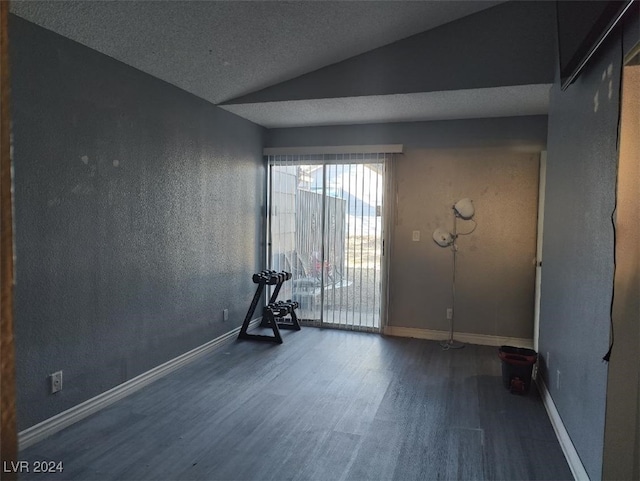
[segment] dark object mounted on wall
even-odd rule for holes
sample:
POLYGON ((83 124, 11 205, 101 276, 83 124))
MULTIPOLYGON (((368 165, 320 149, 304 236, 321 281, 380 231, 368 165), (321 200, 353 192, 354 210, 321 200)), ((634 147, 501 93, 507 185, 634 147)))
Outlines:
POLYGON ((630 7, 636 0, 626 0, 604 1, 596 0, 576 1, 556 0, 558 42, 561 83, 562 90, 566 89, 577 77, 584 66, 630 7))

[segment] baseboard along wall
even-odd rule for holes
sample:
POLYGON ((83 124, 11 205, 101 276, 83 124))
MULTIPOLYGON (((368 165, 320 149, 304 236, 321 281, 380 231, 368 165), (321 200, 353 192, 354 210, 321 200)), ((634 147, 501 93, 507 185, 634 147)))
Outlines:
POLYGON ((535 380, 546 410, 566 459, 570 469, 576 481, 589 481, 589 477, 587 472, 582 463, 578 453, 570 438, 569 434, 564 425, 551 396, 542 378, 538 375, 535 380))
MULTIPOLYGON (((533 348, 533 339, 518 338, 469 333, 454 333, 454 340, 464 343, 480 345, 497 346, 506 345, 531 349, 533 348)), ((383 329, 385 335, 400 337, 406 337, 439 341, 443 341, 449 338, 449 331, 434 330, 418 328, 412 328, 393 326, 387 326, 383 329)))
MULTIPOLYGON (((237 338, 240 328, 238 327, 202 345, 152 369, 105 392, 22 431, 18 435, 19 450, 24 449, 112 404, 193 361, 198 358, 216 349, 237 338)), ((254 319, 250 324, 250 328, 257 326, 261 319, 254 319)))

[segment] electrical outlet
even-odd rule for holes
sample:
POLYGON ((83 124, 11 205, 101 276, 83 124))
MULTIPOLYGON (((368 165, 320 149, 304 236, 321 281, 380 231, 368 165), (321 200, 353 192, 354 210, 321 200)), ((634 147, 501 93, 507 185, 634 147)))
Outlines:
POLYGON ((561 383, 560 382, 561 373, 558 369, 557 371, 556 383, 556 387, 559 391, 561 383))
POLYGON ((229 319, 229 313, 228 309, 224 309, 223 312, 223 321, 228 321, 229 319))
POLYGON ((418 230, 414 230, 412 234, 412 241, 416 242, 419 241, 420 241, 420 231, 418 230))
POLYGON ((51 384, 51 394, 56 393, 62 390, 63 373, 62 371, 58 371, 54 373, 53 372, 50 376, 51 384))
POLYGON ((451 308, 447 308, 446 311, 446 319, 448 320, 452 320, 453 316, 453 309, 451 308))

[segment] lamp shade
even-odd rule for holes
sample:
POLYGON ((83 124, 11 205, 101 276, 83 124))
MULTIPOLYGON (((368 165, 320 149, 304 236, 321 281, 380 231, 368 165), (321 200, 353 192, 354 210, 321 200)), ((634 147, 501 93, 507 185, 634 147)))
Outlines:
POLYGON ((474 208, 472 200, 468 198, 465 198, 460 200, 455 204, 453 208, 457 216, 461 217, 463 219, 467 220, 472 218, 475 212, 475 208, 474 208))
POLYGON ((441 228, 437 228, 433 234, 433 239, 439 246, 444 247, 450 246, 454 240, 452 235, 447 231, 441 228))

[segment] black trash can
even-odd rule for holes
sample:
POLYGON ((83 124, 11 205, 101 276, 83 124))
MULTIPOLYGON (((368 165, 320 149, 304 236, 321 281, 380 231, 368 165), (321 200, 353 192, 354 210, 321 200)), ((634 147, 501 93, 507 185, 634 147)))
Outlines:
POLYGON ((502 362, 502 377, 505 387, 513 393, 524 394, 528 393, 531 385, 533 367, 537 361, 537 354, 534 350, 509 346, 501 346, 499 349, 499 356, 502 362))

